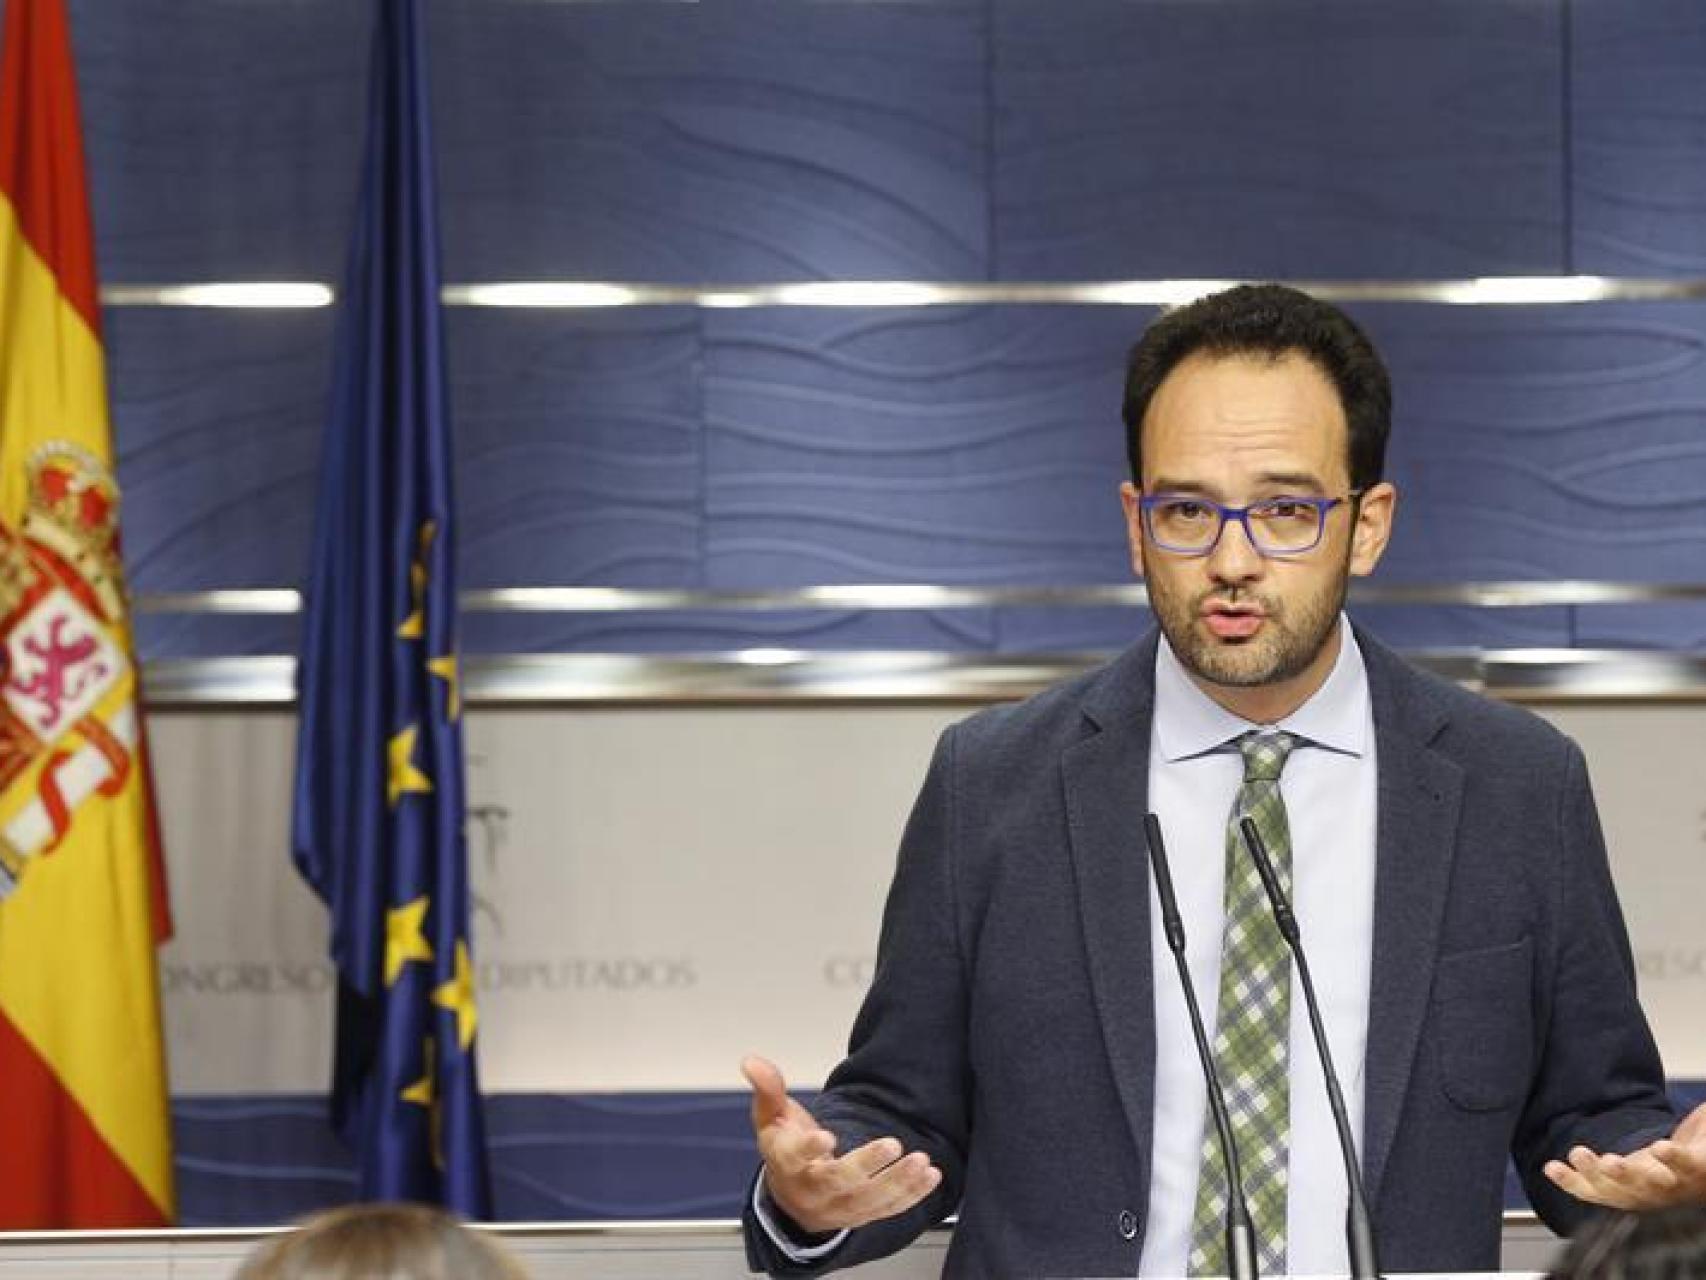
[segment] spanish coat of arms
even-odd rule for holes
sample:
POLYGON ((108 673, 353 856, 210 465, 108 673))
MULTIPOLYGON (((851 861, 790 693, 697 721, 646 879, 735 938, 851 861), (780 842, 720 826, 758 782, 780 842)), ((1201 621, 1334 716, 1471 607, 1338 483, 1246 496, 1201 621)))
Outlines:
POLYGON ((76 810, 96 793, 112 795, 125 785, 134 760, 138 731, 133 678, 124 629, 124 595, 118 543, 118 491, 107 466, 85 450, 65 442, 49 442, 33 452, 28 460, 27 507, 19 528, 0 519, 0 815, 0 899, 13 892, 30 859, 51 852, 69 829, 76 810))

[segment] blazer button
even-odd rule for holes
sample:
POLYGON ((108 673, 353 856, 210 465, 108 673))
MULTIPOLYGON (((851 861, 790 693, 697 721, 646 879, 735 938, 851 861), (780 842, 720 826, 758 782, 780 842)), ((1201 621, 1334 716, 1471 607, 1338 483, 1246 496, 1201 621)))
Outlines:
POLYGON ((1136 1237, 1138 1228, 1138 1221, 1135 1215, 1129 1210, 1122 1210, 1118 1217, 1119 1230, 1122 1238, 1129 1241, 1136 1237))

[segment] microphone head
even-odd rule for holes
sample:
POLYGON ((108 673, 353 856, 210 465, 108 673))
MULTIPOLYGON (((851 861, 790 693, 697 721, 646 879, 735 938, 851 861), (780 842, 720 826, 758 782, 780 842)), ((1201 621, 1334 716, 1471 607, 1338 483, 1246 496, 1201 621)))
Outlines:
POLYGON ((1298 934, 1296 922, 1288 900, 1275 871, 1264 842, 1253 818, 1246 814, 1239 818, 1239 827, 1246 847, 1255 865, 1274 914, 1276 923, 1285 939, 1295 945, 1298 934))
POLYGON ((1156 814, 1150 812, 1145 814, 1143 821, 1148 852, 1162 913, 1163 926, 1170 950, 1180 955, 1184 954, 1185 940, 1182 919, 1178 909, 1159 821, 1156 814))

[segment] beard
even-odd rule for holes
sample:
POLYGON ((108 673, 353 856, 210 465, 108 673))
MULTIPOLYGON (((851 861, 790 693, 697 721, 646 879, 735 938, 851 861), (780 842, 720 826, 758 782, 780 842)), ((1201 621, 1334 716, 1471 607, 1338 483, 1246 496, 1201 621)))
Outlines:
POLYGON ((1209 588, 1188 601, 1149 581, 1150 604, 1167 642, 1188 672, 1204 681, 1221 686, 1246 688, 1281 683, 1305 672, 1330 641, 1347 597, 1348 575, 1348 548, 1345 566, 1314 594, 1289 602, 1244 588, 1209 588), (1207 633, 1201 622, 1203 607, 1211 600, 1232 604, 1254 604, 1264 612, 1264 622, 1257 635, 1245 640, 1225 640, 1207 633))

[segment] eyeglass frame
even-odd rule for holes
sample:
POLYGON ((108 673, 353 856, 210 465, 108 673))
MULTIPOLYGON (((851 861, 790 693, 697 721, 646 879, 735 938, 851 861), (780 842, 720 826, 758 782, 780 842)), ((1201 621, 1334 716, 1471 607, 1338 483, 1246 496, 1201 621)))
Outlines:
POLYGON ((1228 522, 1235 522, 1242 526, 1246 538, 1259 556, 1271 559, 1289 559, 1311 553, 1319 547, 1325 535, 1326 517, 1331 510, 1347 503, 1355 507, 1369 490, 1352 488, 1346 495, 1335 497, 1316 497, 1277 495, 1240 506, 1229 506, 1199 495, 1170 492, 1138 495, 1138 503, 1145 535, 1158 549, 1182 558, 1201 558, 1211 555, 1224 535, 1228 522), (1276 503, 1290 503, 1313 507, 1317 513, 1316 538, 1306 546, 1279 551, 1262 546, 1249 522, 1250 511, 1276 503), (1153 509, 1165 501, 1189 501, 1214 510, 1220 518, 1214 537, 1201 549, 1179 548, 1160 539, 1154 531, 1152 516, 1153 509))

